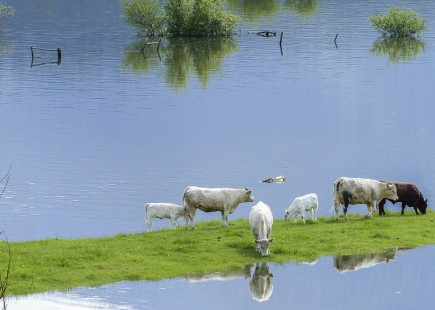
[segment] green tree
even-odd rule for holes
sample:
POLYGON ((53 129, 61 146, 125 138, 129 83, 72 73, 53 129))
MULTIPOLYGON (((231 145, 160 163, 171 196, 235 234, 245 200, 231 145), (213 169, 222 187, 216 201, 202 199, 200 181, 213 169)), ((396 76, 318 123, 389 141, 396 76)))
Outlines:
POLYGON ((158 0, 121 0, 120 4, 123 10, 123 17, 126 23, 132 26, 136 32, 137 36, 142 37, 154 37, 163 35, 164 31, 165 15, 165 11, 160 9, 158 0))
POLYGON ((139 36, 152 37, 159 35, 167 34, 174 37, 187 36, 209 37, 222 36, 230 36, 239 21, 238 17, 224 10, 222 0, 167 0, 160 8, 157 0, 121 0, 121 6, 124 12, 124 18, 126 22, 134 27, 139 36))
POLYGON ((426 29, 425 20, 424 18, 419 18, 418 14, 411 10, 404 7, 401 11, 397 6, 390 6, 389 10, 387 15, 383 15, 379 14, 378 15, 369 17, 369 19, 372 23, 373 27, 383 36, 388 37, 394 37, 398 38, 420 36, 421 32, 426 29))

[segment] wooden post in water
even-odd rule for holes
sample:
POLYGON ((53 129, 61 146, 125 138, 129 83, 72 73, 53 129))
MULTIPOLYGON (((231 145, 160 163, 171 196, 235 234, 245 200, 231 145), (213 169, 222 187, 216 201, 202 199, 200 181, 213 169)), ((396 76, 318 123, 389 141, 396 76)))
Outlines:
POLYGON ((56 51, 57 53, 58 59, 57 63, 60 64, 61 60, 61 49, 59 48, 55 49, 51 49, 41 48, 31 46, 32 59, 32 63, 33 63, 34 57, 34 50, 52 51, 56 51))
POLYGON ((281 56, 283 56, 282 46, 283 32, 281 32, 280 39, 280 46, 281 56))

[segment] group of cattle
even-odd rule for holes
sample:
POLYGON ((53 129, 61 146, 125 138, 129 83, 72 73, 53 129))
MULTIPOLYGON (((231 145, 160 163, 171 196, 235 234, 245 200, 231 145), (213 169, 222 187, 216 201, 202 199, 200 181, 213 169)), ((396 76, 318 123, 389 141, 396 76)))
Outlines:
MULTIPOLYGON (((347 213, 348 205, 366 204, 368 211, 367 217, 372 218, 379 204, 379 215, 385 215, 384 206, 387 199, 394 204, 398 202, 402 202, 402 216, 406 206, 414 208, 416 214, 426 214, 427 200, 413 183, 381 181, 370 179, 340 177, 334 182, 333 191, 334 203, 332 208, 336 213, 336 220, 338 220, 340 205, 343 205, 344 218, 348 220, 347 213)), ((153 218, 167 218, 171 220, 172 229, 175 229, 175 224, 177 219, 184 217, 186 230, 190 220, 192 229, 196 229, 194 219, 197 209, 206 212, 220 211, 222 215, 222 225, 228 228, 228 216, 234 212, 240 203, 253 202, 254 198, 250 189, 216 188, 203 188, 189 185, 185 190, 183 196, 183 206, 170 203, 145 203, 145 209, 147 225, 147 232, 151 231, 153 218)), ((273 217, 270 207, 260 200, 250 211, 249 220, 256 245, 256 251, 260 251, 263 256, 267 256, 269 252, 269 245, 273 240, 271 233, 273 222, 273 217)), ((317 195, 313 193, 295 198, 284 214, 286 220, 294 216, 296 222, 299 215, 305 224, 305 212, 311 212, 311 217, 314 222, 317 218, 318 202, 317 195)))

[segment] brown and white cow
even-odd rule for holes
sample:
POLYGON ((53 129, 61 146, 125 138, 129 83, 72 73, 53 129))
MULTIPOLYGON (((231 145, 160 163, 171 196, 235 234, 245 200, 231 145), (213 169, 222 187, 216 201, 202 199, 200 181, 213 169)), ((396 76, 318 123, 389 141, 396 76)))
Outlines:
POLYGON ((183 202, 185 213, 186 230, 187 228, 188 230, 189 218, 192 224, 192 229, 195 229, 195 224, 194 219, 197 208, 205 212, 212 212, 219 211, 222 215, 222 224, 224 227, 228 227, 228 216, 234 212, 240 203, 255 201, 250 189, 246 188, 242 189, 224 188, 205 188, 193 186, 188 186, 185 190, 183 196, 183 202))
POLYGON ((423 195, 416 185, 410 183, 402 182, 380 181, 382 182, 395 185, 397 191, 398 199, 394 200, 386 198, 382 199, 379 203, 379 215, 385 215, 384 205, 385 205, 387 199, 394 204, 401 201, 402 205, 401 215, 404 215, 404 211, 406 206, 414 208, 416 215, 419 215, 418 209, 422 214, 426 214, 427 204, 427 199, 424 198, 423 195))
POLYGON ((347 211, 349 204, 355 205, 358 204, 366 204, 368 211, 367 217, 373 218, 372 214, 376 209, 377 204, 384 198, 395 200, 398 200, 397 191, 395 185, 381 182, 373 179, 355 178, 339 177, 334 183, 333 193, 334 199, 334 203, 333 207, 336 213, 336 220, 339 220, 339 212, 340 204, 344 205, 343 206, 344 219, 348 219, 347 215, 347 211))

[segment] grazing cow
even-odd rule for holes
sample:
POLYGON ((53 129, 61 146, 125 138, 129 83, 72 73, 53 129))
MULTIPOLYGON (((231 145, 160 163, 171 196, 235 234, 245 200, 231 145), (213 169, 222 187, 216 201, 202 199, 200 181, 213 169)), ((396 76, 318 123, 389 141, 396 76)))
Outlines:
POLYGON ((167 218, 171 220, 172 229, 175 229, 175 223, 177 219, 184 216, 185 212, 184 211, 184 207, 171 203, 148 203, 144 205, 146 217, 147 227, 147 232, 151 232, 152 222, 154 218, 162 219, 167 218))
POLYGON ((401 215, 404 215, 404 211, 407 204, 410 207, 414 208, 416 215, 419 215, 418 209, 422 214, 426 214, 427 204, 427 199, 424 198, 421 192, 416 185, 411 183, 399 182, 381 181, 381 182, 390 184, 394 184, 396 187, 398 198, 397 200, 392 200, 387 198, 383 198, 379 203, 379 215, 385 215, 384 206, 387 199, 394 204, 397 202, 402 202, 402 208, 401 215))
POLYGON ((273 222, 273 216, 269 206, 261 201, 254 205, 251 209, 249 217, 249 221, 251 226, 251 230, 253 234, 255 240, 256 246, 256 251, 261 251, 262 256, 266 256, 269 255, 269 244, 274 240, 270 238, 273 222))
POLYGON ((301 216, 303 222, 305 225, 305 211, 311 212, 311 217, 313 222, 317 220, 318 204, 318 199, 316 193, 312 193, 299 197, 295 198, 289 207, 285 211, 285 220, 287 221, 290 217, 295 217, 295 224, 297 221, 297 216, 301 216))
POLYGON ((188 186, 185 190, 183 196, 183 201, 185 212, 186 229, 188 229, 189 218, 192 224, 192 229, 195 229, 194 217, 197 209, 199 209, 205 212, 209 212, 220 211, 222 215, 222 224, 224 227, 228 227, 228 215, 233 213, 240 203, 254 201, 254 198, 251 192, 248 188, 241 189, 223 188, 204 188, 193 186, 188 186))
POLYGON ((343 204, 344 219, 348 219, 347 215, 347 211, 349 204, 355 205, 356 204, 366 204, 368 211, 367 217, 373 218, 373 213, 376 209, 376 205, 384 198, 395 200, 398 199, 396 187, 392 184, 383 183, 379 181, 370 179, 339 177, 334 183, 333 193, 334 199, 334 203, 333 207, 336 213, 336 220, 339 220, 339 212, 340 204, 343 204))
POLYGON ((257 262, 256 265, 255 270, 252 276, 250 283, 250 292, 253 299, 259 302, 267 301, 271 297, 273 290, 272 277, 274 276, 269 271, 269 262, 257 262))

